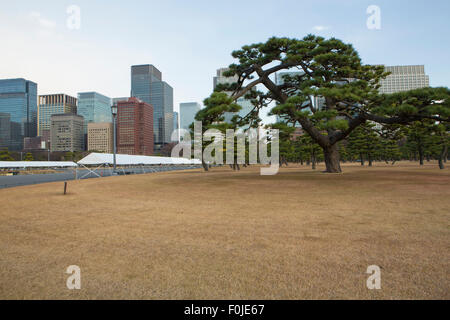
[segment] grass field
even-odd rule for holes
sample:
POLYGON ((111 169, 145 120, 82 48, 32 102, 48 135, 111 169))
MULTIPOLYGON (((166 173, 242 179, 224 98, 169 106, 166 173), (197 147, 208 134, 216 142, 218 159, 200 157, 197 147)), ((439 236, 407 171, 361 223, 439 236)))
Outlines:
POLYGON ((434 162, 421 168, 415 163, 404 162, 392 166, 378 163, 371 168, 343 164, 344 174, 324 174, 304 166, 290 166, 274 176, 260 176, 256 167, 234 172, 227 168, 214 168, 209 174, 198 170, 83 180, 69 183, 67 196, 62 195, 63 182, 0 190, 0 299, 123 299, 345 299, 450 299, 450 169, 439 170, 434 162), (65 269, 70 265, 78 265, 81 269, 81 290, 67 290, 65 269), (368 290, 366 286, 368 265, 381 266, 382 290, 368 290))

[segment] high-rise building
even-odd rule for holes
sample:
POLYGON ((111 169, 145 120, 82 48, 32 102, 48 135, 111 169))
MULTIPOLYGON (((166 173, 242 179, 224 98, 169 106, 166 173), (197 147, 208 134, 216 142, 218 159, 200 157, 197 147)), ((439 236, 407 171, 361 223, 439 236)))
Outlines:
POLYGON ((173 129, 173 89, 170 85, 163 81, 161 72, 154 65, 136 65, 131 67, 131 96, 139 99, 149 104, 153 107, 153 123, 154 143, 159 146, 170 142, 173 129))
POLYGON ((0 103, 1 123, 3 128, 0 128, 0 144, 12 150, 21 150, 23 147, 23 141, 24 137, 35 137, 37 134, 37 83, 20 78, 18 79, 4 79, 0 80, 0 103))
POLYGON ((51 116, 57 114, 64 114, 68 113, 73 114, 77 114, 77 98, 75 98, 65 94, 51 94, 49 95, 39 95, 38 116, 38 134, 44 138, 44 141, 48 142, 44 137, 51 137, 52 133, 50 132, 51 122, 51 116))
MULTIPOLYGON (((275 84, 278 86, 280 86, 284 84, 286 80, 287 77, 289 77, 293 79, 296 77, 304 75, 304 72, 302 71, 283 71, 281 72, 277 72, 275 75, 275 84)), ((276 115, 276 122, 280 122, 285 120, 282 116, 276 115)))
MULTIPOLYGON (((241 97, 236 100, 236 104, 241 105, 241 110, 236 113, 226 112, 224 115, 224 122, 230 122, 235 115, 239 115, 241 117, 245 117, 252 111, 254 107, 250 100, 245 99, 244 97, 241 97)), ((230 69, 228 68, 221 68, 217 70, 217 75, 213 79, 213 89, 215 90, 216 86, 220 84, 232 84, 238 81, 238 76, 236 75, 229 77, 224 76, 224 73, 230 69)), ((227 94, 231 95, 231 92, 227 92, 227 94)))
POLYGON ((189 126, 195 121, 195 116, 197 112, 201 110, 201 106, 199 103, 195 102, 188 102, 186 103, 180 103, 179 109, 180 113, 180 129, 183 129, 190 130, 189 126))
POLYGON ((128 101, 129 97, 118 97, 116 98, 112 98, 112 105, 117 106, 117 103, 121 101, 128 101))
POLYGON ((99 123, 91 122, 87 125, 88 127, 87 132, 88 138, 87 136, 88 145, 87 150, 92 151, 98 151, 108 153, 113 153, 113 124, 110 122, 105 122, 99 123))
POLYGON ((154 146, 153 133, 153 107, 149 104, 133 97, 125 101, 119 101, 117 104, 118 111, 117 116, 117 150, 119 154, 142 155, 152 155, 154 146))
POLYGON ((36 136, 38 137, 28 137, 24 138, 24 151, 38 151, 46 149, 47 147, 45 143, 40 136, 36 136))
POLYGON ((380 93, 388 94, 398 92, 405 91, 422 88, 429 87, 429 76, 425 74, 425 70, 424 65, 411 65, 407 66, 385 66, 385 72, 391 72, 391 74, 384 79, 380 81, 381 86, 380 93))
MULTIPOLYGON (((173 115, 173 129, 174 131, 179 129, 180 128, 179 125, 179 116, 178 112, 174 112, 173 115)), ((178 142, 179 140, 179 135, 174 139, 176 140, 170 139, 173 141, 178 142)))
POLYGON ((51 126, 50 130, 51 136, 51 140, 50 147, 52 152, 59 151, 68 151, 72 152, 77 151, 83 151, 84 147, 84 119, 82 116, 71 113, 64 114, 55 114, 50 116, 51 126))
POLYGON ((83 116, 85 121, 85 134, 87 134, 87 124, 93 122, 97 123, 104 122, 112 122, 111 103, 111 98, 105 96, 96 92, 84 92, 82 93, 78 93, 78 101, 77 114, 83 116))

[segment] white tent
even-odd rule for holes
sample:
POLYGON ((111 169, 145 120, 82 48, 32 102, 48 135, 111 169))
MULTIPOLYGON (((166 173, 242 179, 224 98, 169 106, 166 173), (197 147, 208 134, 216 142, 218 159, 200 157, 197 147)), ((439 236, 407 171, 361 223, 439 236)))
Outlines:
MULTIPOLYGON (((191 159, 170 157, 148 156, 132 155, 116 154, 116 163, 118 166, 125 165, 161 165, 159 164, 168 165, 200 165, 201 161, 197 159, 191 159)), ((83 166, 90 165, 113 165, 113 154, 92 153, 77 162, 78 164, 83 166)))
POLYGON ((57 168, 72 167, 77 167, 77 164, 73 162, 67 161, 0 161, 0 168, 52 168, 59 167, 57 168))

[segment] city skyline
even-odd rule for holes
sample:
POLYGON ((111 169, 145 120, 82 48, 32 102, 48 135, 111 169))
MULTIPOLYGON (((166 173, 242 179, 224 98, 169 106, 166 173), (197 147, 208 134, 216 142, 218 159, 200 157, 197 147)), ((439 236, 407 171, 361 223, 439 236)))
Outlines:
POLYGON ((444 18, 450 6, 447 1, 435 1, 431 7, 424 1, 409 2, 405 1, 379 1, 375 4, 381 8, 381 30, 369 30, 366 26, 367 15, 366 10, 372 1, 352 1, 343 3, 328 1, 304 4, 292 1, 283 1, 276 4, 269 2, 252 2, 240 3, 240 12, 235 12, 232 3, 207 5, 204 1, 164 3, 150 3, 138 1, 132 6, 115 2, 108 3, 107 7, 99 2, 77 1, 81 12, 81 26, 79 30, 69 30, 66 26, 67 15, 66 10, 71 3, 58 1, 9 3, 4 5, 0 14, 0 35, 8 45, 0 54, 0 58, 6 62, 0 73, 0 78, 27 78, 39 84, 39 94, 62 92, 75 96, 79 92, 95 90, 111 97, 128 96, 130 89, 128 79, 130 65, 151 63, 164 72, 166 81, 174 88, 174 112, 180 103, 186 101, 203 101, 211 92, 211 76, 217 68, 234 63, 230 53, 246 44, 264 41, 271 36, 284 36, 301 38, 310 33, 328 37, 333 36, 353 44, 366 64, 405 65, 424 64, 432 86, 450 86, 447 76, 450 67, 445 63, 448 44, 440 40, 440 34, 448 32, 449 27, 444 18), (228 20, 238 20, 249 15, 252 27, 237 31, 241 24, 231 25, 228 20), (266 23, 273 13, 275 5, 283 18, 266 23), (146 22, 139 18, 151 9, 155 18, 146 22), (111 22, 116 21, 118 17, 127 19, 127 26, 123 27, 111 22), (61 68, 65 69, 68 76, 58 73, 61 68), (134 41, 140 38, 147 38, 153 41, 134 41), (294 18, 301 11, 302 20, 294 18), (24 49, 33 46, 33 51, 24 49))

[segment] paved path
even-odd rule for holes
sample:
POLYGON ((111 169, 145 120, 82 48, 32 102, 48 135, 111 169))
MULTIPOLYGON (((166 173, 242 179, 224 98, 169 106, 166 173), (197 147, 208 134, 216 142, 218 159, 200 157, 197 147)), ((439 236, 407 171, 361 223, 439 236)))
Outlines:
MULTIPOLYGON (((75 176, 75 171, 66 170, 59 173, 45 174, 18 175, 14 176, 0 176, 0 189, 5 188, 36 184, 52 182, 74 180, 75 176)), ((191 166, 187 167, 183 166, 171 166, 163 167, 162 167, 130 168, 123 170, 125 171, 120 170, 119 174, 137 174, 168 171, 192 169, 202 167, 200 166, 191 166)), ((85 169, 78 169, 78 178, 88 179, 89 178, 97 178, 99 177, 85 169)), ((111 176, 113 170, 107 169, 95 171, 98 173, 102 173, 102 176, 111 176)))

